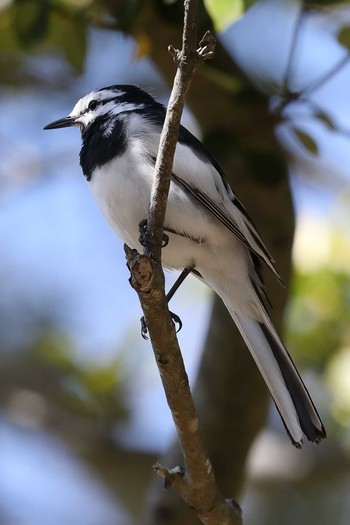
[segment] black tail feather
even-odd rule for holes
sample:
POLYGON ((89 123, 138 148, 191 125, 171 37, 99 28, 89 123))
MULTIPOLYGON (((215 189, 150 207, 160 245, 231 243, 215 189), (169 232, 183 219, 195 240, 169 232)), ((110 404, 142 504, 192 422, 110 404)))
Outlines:
POLYGON ((282 353, 279 345, 271 332, 264 323, 259 323, 262 331, 269 344, 280 369, 287 388, 291 397, 300 422, 301 427, 308 440, 317 443, 326 437, 326 432, 324 427, 313 402, 288 351, 285 348, 285 353, 282 353))

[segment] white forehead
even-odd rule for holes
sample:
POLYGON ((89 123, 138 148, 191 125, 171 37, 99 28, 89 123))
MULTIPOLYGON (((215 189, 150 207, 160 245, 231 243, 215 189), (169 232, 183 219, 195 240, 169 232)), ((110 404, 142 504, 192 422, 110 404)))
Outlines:
MULTIPOLYGON (((110 105, 112 101, 108 102, 108 101, 126 93, 121 90, 94 90, 79 100, 74 107, 70 115, 76 117, 82 114, 87 110, 90 103, 93 100, 102 101, 100 102, 107 101, 101 106, 102 108, 110 105)), ((104 109, 103 113, 106 113, 105 109, 104 109)), ((108 107, 107 111, 110 109, 108 107)), ((112 104, 115 105, 115 103, 112 104)))
MULTIPOLYGON (((85 128, 97 118, 104 115, 109 114, 113 116, 135 109, 135 104, 128 102, 124 99, 123 101, 118 101, 118 98, 126 94, 126 91, 114 89, 105 89, 103 90, 95 90, 82 98, 77 102, 69 116, 74 117, 76 122, 82 124, 85 128), (94 100, 101 102, 95 109, 91 110, 89 108, 89 104, 94 100)), ((144 104, 138 104, 139 109, 144 106, 144 104)))

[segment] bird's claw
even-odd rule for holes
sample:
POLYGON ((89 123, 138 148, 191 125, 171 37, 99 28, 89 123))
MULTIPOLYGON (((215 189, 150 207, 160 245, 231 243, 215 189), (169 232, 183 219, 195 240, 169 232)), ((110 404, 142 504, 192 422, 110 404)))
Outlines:
MULTIPOLYGON (((178 333, 182 328, 183 324, 181 318, 176 314, 170 311, 169 312, 172 320, 175 326, 176 333, 178 333)), ((148 340, 148 329, 146 321, 143 315, 140 320, 141 328, 141 335, 143 339, 148 340)))
POLYGON ((175 330, 177 334, 182 328, 183 324, 181 318, 176 314, 170 311, 170 313, 169 311, 172 320, 175 326, 175 330))
POLYGON ((140 320, 141 328, 141 335, 144 340, 148 340, 149 339, 147 333, 148 335, 148 329, 144 316, 142 316, 140 320))
POLYGON ((166 247, 168 245, 169 241, 169 236, 167 234, 163 233, 162 244, 162 248, 166 247))
POLYGON ((147 227, 147 219, 144 219, 139 222, 139 243, 144 247, 148 245, 149 243, 149 235, 147 227))

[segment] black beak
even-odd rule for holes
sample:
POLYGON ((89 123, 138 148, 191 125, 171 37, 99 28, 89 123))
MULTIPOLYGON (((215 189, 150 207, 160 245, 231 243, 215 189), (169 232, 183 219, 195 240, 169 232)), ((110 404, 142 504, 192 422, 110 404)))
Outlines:
POLYGON ((47 125, 43 128, 44 130, 55 129, 73 126, 77 120, 73 117, 69 116, 55 121, 47 125))

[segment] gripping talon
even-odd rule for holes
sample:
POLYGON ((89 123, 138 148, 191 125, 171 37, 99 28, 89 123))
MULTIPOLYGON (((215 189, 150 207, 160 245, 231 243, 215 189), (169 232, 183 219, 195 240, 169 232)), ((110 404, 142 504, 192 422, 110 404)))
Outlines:
POLYGON ((146 246, 149 241, 149 239, 147 227, 147 219, 144 219, 139 222, 139 242, 143 247, 147 247, 146 246))
MULTIPOLYGON (((147 226, 148 226, 148 219, 144 219, 139 222, 139 242, 144 248, 148 246, 149 242, 149 234, 147 226)), ((169 237, 168 235, 164 233, 163 235, 162 242, 162 248, 166 247, 168 245, 169 241, 169 237)))
POLYGON ((142 316, 140 320, 141 328, 141 335, 144 340, 148 340, 149 338, 147 334, 148 334, 148 329, 144 316, 142 316))
POLYGON ((170 315, 173 322, 175 326, 176 333, 178 333, 182 328, 183 324, 181 318, 176 314, 170 311, 170 315))
POLYGON ((168 235, 164 233, 163 235, 162 244, 162 248, 166 247, 168 245, 169 241, 169 237, 168 235))
MULTIPOLYGON (((172 320, 175 326, 176 333, 178 333, 182 328, 183 324, 181 318, 176 314, 170 311, 169 312, 172 320)), ((142 316, 140 320, 141 328, 141 335, 144 340, 148 340, 149 339, 148 334, 148 329, 144 316, 142 316)))

